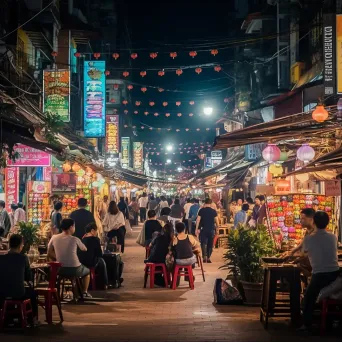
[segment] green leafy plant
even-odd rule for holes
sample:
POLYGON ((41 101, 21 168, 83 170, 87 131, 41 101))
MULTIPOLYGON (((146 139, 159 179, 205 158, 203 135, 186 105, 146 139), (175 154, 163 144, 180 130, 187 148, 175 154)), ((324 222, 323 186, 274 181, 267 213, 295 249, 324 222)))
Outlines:
POLYGON ((50 112, 45 112, 44 115, 45 123, 40 127, 42 133, 45 137, 49 144, 53 145, 57 145, 58 141, 56 137, 58 133, 62 131, 64 126, 64 122, 61 120, 59 116, 54 114, 50 112))
POLYGON ((228 250, 224 256, 225 263, 221 268, 228 270, 228 276, 232 276, 239 281, 244 281, 254 283, 260 283, 263 279, 263 271, 261 261, 262 257, 270 256, 274 254, 275 250, 273 242, 269 235, 265 226, 258 226, 258 230, 253 230, 241 225, 236 229, 229 230, 228 239, 228 250))
POLYGON ((10 160, 14 162, 20 157, 20 154, 14 150, 15 143, 6 143, 5 144, 1 144, 0 151, 1 151, 0 162, 0 167, 2 168, 6 168, 7 164, 7 161, 10 160))
POLYGON ((29 222, 27 222, 21 221, 23 222, 19 222, 18 234, 21 235, 24 241, 24 246, 22 252, 23 254, 27 253, 30 249, 31 246, 36 244, 40 241, 39 240, 40 227, 29 222))

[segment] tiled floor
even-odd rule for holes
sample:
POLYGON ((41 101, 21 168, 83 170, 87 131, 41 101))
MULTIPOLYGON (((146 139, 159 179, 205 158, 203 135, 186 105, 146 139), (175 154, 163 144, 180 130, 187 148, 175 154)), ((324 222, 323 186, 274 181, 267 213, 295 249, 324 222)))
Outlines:
MULTIPOLYGON (((128 238, 126 252, 123 258, 125 262, 124 279, 124 287, 106 292, 98 292, 94 294, 94 299, 78 305, 64 305, 63 310, 65 318, 63 325, 49 326, 45 324, 38 330, 25 336, 19 335, 0 335, 1 341, 42 341, 95 341, 99 342, 110 341, 237 341, 255 342, 262 341, 305 341, 308 337, 300 337, 284 323, 271 323, 268 331, 264 330, 259 322, 258 308, 239 306, 219 306, 213 305, 213 287, 215 278, 225 276, 225 271, 217 269, 222 265, 222 258, 223 250, 215 250, 213 258, 213 264, 205 264, 207 282, 203 283, 199 270, 195 271, 196 279, 194 292, 182 282, 180 288, 174 291, 167 289, 143 289, 143 269, 144 249, 135 244, 138 229, 134 229, 133 237, 128 238)), ((311 337, 309 341, 323 341, 318 337, 311 337)), ((335 341, 333 337, 328 341, 335 341)))

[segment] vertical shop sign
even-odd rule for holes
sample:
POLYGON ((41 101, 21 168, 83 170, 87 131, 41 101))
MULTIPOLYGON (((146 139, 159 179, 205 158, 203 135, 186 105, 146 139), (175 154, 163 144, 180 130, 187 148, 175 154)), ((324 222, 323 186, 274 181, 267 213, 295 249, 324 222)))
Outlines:
POLYGON ((43 180, 47 182, 50 182, 51 180, 52 167, 50 166, 48 167, 43 167, 43 180))
POLYGON ((19 199, 19 168, 17 167, 9 167, 5 168, 5 197, 6 209, 10 212, 12 203, 18 203, 19 199))
POLYGON ((121 140, 121 164, 122 168, 128 168, 130 163, 130 138, 128 137, 122 137, 121 140))
POLYGON ((84 64, 84 137, 100 138, 105 136, 105 61, 85 61, 84 64))
POLYGON ((50 112, 60 117, 63 122, 70 122, 70 112, 69 108, 70 98, 70 74, 69 70, 56 70, 52 71, 44 71, 43 82, 43 90, 44 88, 43 97, 43 112, 50 112))
POLYGON ((141 142, 133 142, 133 165, 134 171, 141 173, 143 173, 143 143, 141 142))
POLYGON ((336 67, 337 87, 337 92, 338 94, 342 94, 342 16, 341 14, 336 16, 336 39, 334 39, 334 43, 336 40, 336 45, 333 47, 336 47, 336 67))
POLYGON ((118 154, 119 152, 119 116, 117 115, 107 115, 106 118, 106 144, 105 149, 107 154, 118 154))
POLYGON ((222 151, 218 150, 214 150, 216 151, 211 151, 211 157, 212 167, 214 167, 220 164, 221 164, 223 156, 222 158, 222 151))
POLYGON ((335 80, 335 15, 331 13, 326 13, 323 17, 323 44, 324 66, 324 95, 331 95, 335 93, 335 85, 336 87, 335 80))

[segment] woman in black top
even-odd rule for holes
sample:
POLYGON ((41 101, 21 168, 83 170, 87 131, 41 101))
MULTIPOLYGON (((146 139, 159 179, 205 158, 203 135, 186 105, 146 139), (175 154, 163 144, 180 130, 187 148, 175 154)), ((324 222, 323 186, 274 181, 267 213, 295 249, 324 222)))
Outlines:
POLYGON ((145 246, 147 246, 151 243, 153 236, 153 235, 155 232, 159 232, 159 234, 162 230, 162 227, 158 220, 156 218, 156 212, 153 210, 149 210, 148 213, 148 219, 145 223, 145 246))
POLYGON ((168 223, 163 227, 162 233, 158 235, 155 239, 152 240, 151 245, 151 253, 148 259, 148 262, 157 263, 165 263, 165 261, 167 254, 168 254, 170 245, 173 239, 174 232, 172 224, 168 223))
POLYGON ((63 218, 61 212, 62 206, 63 208, 63 203, 58 201, 54 205, 54 210, 51 216, 51 221, 52 235, 61 233, 61 231, 60 226, 63 218))
POLYGON ((129 219, 129 212, 127 203, 125 201, 124 197, 120 197, 120 200, 118 204, 117 205, 117 206, 121 212, 122 212, 125 218, 125 219, 129 219))

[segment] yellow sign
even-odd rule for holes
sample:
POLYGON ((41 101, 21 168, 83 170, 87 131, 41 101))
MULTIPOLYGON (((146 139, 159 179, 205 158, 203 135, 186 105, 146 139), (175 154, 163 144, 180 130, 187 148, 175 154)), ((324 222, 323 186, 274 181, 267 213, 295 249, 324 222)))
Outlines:
POLYGON ((337 92, 338 94, 342 94, 342 15, 337 15, 336 18, 336 63, 337 83, 337 92))

